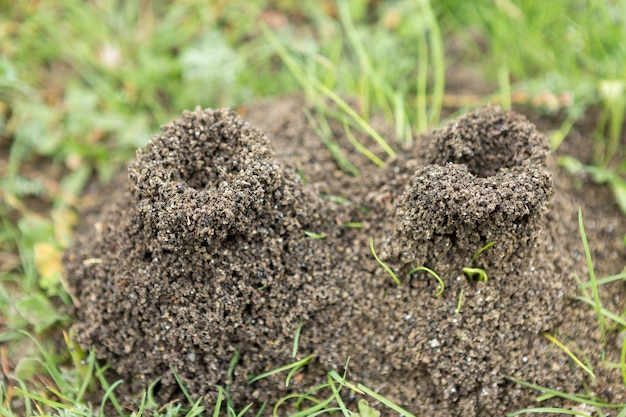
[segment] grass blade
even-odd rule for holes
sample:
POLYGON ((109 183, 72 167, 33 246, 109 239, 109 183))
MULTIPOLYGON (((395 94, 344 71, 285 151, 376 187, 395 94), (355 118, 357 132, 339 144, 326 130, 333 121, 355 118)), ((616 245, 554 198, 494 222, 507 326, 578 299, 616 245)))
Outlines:
MULTIPOLYGON (((611 311, 601 307, 600 312, 602 316, 607 318, 613 321, 622 327, 626 327, 626 318, 619 316, 611 311)), ((575 299, 586 303, 593 307, 596 305, 594 301, 586 297, 576 296, 575 299)))
POLYGON ((427 93, 428 71, 428 47, 425 34, 418 39, 418 61, 417 88, 416 104, 417 112, 416 116, 417 126, 417 131, 420 133, 425 133, 429 130, 427 107, 427 93))
POLYGON ((434 126, 439 123, 445 87, 445 62, 443 40, 437 19, 434 14, 429 0, 423 0, 423 11, 428 22, 429 30, 428 37, 431 44, 431 53, 433 64, 433 89, 432 98, 429 115, 429 122, 430 126, 434 126))
POLYGON ((438 282, 440 286, 440 287, 439 291, 434 295, 436 299, 437 298, 442 295, 443 291, 444 291, 445 287, 443 280, 441 279, 439 275, 432 270, 424 266, 419 266, 412 269, 408 272, 408 275, 411 275, 416 272, 420 271, 424 271, 426 272, 435 278, 438 282))
POLYGON ((511 88, 509 79, 510 73, 506 62, 499 67, 498 72, 498 81, 500 97, 500 101, 501 105, 504 110, 511 110, 512 107, 511 102, 511 88))
POLYGON ((373 129, 371 125, 368 123, 352 109, 352 107, 345 102, 341 97, 314 78, 311 83, 322 93, 331 100, 343 111, 355 121, 360 128, 374 139, 383 149, 389 157, 395 157, 395 152, 380 134, 373 129))
POLYGON ((606 334, 607 324, 604 316, 602 313, 602 306, 598 290, 593 263, 587 238, 584 227, 582 213, 582 209, 579 207, 578 214, 578 220, 580 233, 583 244, 586 259, 589 272, 589 277, 593 293, 594 301, 593 306, 599 321, 602 343, 606 345, 606 334))
POLYGON ((566 346, 555 337, 546 332, 542 332, 542 335, 546 338, 552 343, 561 349, 565 353, 583 370, 589 374, 593 381, 595 381, 595 376, 593 372, 590 367, 582 363, 582 361, 566 346))
POLYGON ((370 237, 370 248, 371 252, 375 259, 392 278, 397 285, 397 286, 401 286, 401 282, 400 280, 392 269, 381 260, 376 253, 374 247, 373 237, 370 237))
POLYGON ((360 143, 353 134, 346 119, 344 117, 343 123, 346 136, 353 146, 361 153, 369 159, 376 165, 382 167, 386 164, 382 160, 365 146, 360 143))
POLYGON ((406 417, 415 417, 415 415, 384 397, 360 383, 357 387, 366 394, 383 404, 387 407, 406 417))
POLYGON ((495 241, 491 241, 475 252, 471 259, 473 261, 474 261, 486 250, 495 244, 495 241))
POLYGON ((554 398, 556 397, 572 401, 579 404, 586 404, 590 406, 615 409, 621 409, 626 407, 626 403, 616 404, 609 404, 605 402, 602 402, 584 395, 578 394, 569 394, 549 388, 529 383, 507 375, 501 375, 506 379, 523 386, 543 393, 542 397, 545 399, 554 398))
POLYGON ((281 372, 293 369, 298 369, 308 364, 315 354, 311 354, 300 360, 287 365, 282 366, 256 376, 248 378, 248 382, 251 383, 281 372))
POLYGON ((221 407, 223 399, 223 388, 220 386, 218 386, 218 396, 216 402, 215 409, 213 415, 213 417, 219 417, 221 407))
MULTIPOLYGON (((596 279, 596 285, 599 286, 607 284, 613 282, 621 280, 626 280, 626 273, 619 273, 621 274, 617 274, 599 279, 596 279)), ((578 285, 577 289, 580 290, 588 288, 592 286, 591 282, 587 281, 578 285)))
POLYGON ((568 415, 573 415, 584 416, 589 417, 589 413, 557 408, 544 407, 546 408, 532 408, 520 410, 511 413, 507 413, 507 417, 517 416, 528 413, 542 413, 540 414, 549 413, 556 413, 568 415))
POLYGON ((296 332, 294 338, 293 348, 292 351, 292 356, 294 359, 297 355, 298 348, 303 321, 300 318, 296 332))
POLYGON ((621 358, 620 362, 621 368, 622 377, 624 384, 625 388, 626 386, 626 335, 624 335, 624 339, 622 342, 621 358))
MULTIPOLYGON (((308 110, 303 110, 311 126, 320 139, 328 149, 335 160, 340 169, 356 177, 360 176, 360 172, 343 154, 338 144, 331 139, 332 133, 327 126, 327 123, 323 124, 320 120, 319 124, 308 110)), ((323 117, 323 113, 319 112, 320 117, 323 117)), ((321 120, 325 121, 325 118, 321 120)))

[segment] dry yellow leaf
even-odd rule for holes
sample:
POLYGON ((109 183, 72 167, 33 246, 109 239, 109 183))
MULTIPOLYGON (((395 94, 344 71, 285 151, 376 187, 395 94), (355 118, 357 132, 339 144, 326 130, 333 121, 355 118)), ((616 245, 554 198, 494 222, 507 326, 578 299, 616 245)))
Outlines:
POLYGON ((62 272, 62 251, 52 244, 39 242, 34 244, 34 255, 35 265, 38 272, 43 279, 60 276, 62 272))

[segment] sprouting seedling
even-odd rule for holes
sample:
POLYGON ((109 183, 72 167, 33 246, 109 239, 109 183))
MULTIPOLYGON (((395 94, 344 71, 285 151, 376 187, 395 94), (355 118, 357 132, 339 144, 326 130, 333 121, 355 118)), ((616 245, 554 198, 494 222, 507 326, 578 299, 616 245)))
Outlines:
POLYGON ((464 293, 464 289, 461 289, 459 293, 459 295, 456 310, 455 308, 455 313, 458 314, 460 314, 463 300, 464 293))
POLYGON ((438 292, 434 295, 435 299, 442 295, 443 292, 445 287, 443 280, 441 279, 439 275, 432 270, 424 266, 419 266, 412 269, 408 272, 409 276, 416 272, 420 271, 424 271, 433 276, 438 282, 440 287, 438 292))
POLYGON ((471 259, 473 261, 474 261, 486 250, 495 244, 495 241, 491 241, 475 252, 471 259))
MULTIPOLYGON (((486 282, 488 281, 488 277, 486 271, 482 268, 463 267, 463 271, 469 279, 476 279, 477 281, 486 282)), ((473 263, 483 252, 495 244, 495 241, 491 241, 475 252, 471 259, 473 263)))
POLYGON ((488 278, 487 274, 485 270, 481 268, 475 268, 465 267, 464 266, 463 271, 469 279, 474 279, 478 281, 487 282, 488 278))
POLYGON ((303 323, 304 322, 300 319, 298 323, 298 326, 295 333, 293 346, 292 353, 292 358, 296 358, 297 354, 300 337, 303 323))
POLYGON ((310 231, 305 231, 304 233, 309 237, 316 239, 324 239, 328 236, 324 233, 318 233, 310 231))
POLYGON ((371 252, 375 259, 392 278, 397 285, 397 286, 401 286, 401 282, 400 280, 392 269, 381 260, 376 253, 374 247, 374 243, 372 235, 370 238, 370 248, 371 252))

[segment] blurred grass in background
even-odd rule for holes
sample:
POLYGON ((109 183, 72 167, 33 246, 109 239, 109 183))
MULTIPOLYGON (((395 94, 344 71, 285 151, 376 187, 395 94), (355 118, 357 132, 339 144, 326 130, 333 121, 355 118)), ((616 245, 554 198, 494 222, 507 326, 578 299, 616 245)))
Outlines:
POLYGON ((245 110, 245 105, 266 97, 302 92, 322 115, 338 118, 354 128, 368 130, 370 117, 381 113, 395 128, 397 138, 385 138, 392 152, 370 157, 376 163, 392 155, 395 140, 410 140, 417 133, 438 127, 442 113, 495 101, 505 107, 524 106, 559 115, 564 124, 550 136, 556 148, 574 124, 591 110, 596 117, 595 135, 589 161, 562 160, 570 170, 590 172, 598 182, 609 182, 622 208, 626 211, 625 159, 621 144, 626 106, 626 4, 622 1, 545 0, 407 1, 268 1, 220 0, 146 1, 96 0, 20 1, 0 0, 0 330, 3 401, 15 394, 7 390, 7 375, 34 385, 37 395, 50 396, 51 388, 61 403, 81 404, 84 394, 82 385, 67 388, 65 399, 58 392, 66 380, 84 381, 84 365, 54 344, 70 322, 58 305, 72 302, 63 288, 61 254, 70 242, 82 191, 91 179, 107 182, 161 124, 198 105, 205 107, 235 106, 245 110), (446 81, 465 71, 476 74, 488 91, 470 92, 478 87, 470 85, 462 93, 446 86, 446 81), (51 380, 34 377, 71 362, 51 380), (42 345, 38 350, 23 331, 35 334, 42 345))

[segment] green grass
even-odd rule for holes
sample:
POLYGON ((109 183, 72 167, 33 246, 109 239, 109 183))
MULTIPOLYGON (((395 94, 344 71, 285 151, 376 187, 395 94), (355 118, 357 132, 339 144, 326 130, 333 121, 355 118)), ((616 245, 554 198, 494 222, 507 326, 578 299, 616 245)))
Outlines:
POLYGON ((412 268, 408 273, 408 275, 411 275, 417 272, 422 271, 423 271, 434 277, 437 281, 439 285, 439 290, 435 293, 434 297, 437 298, 443 294, 445 287, 445 285, 443 281, 437 273, 436 273, 432 270, 424 266, 417 266, 419 267, 412 268))
MULTIPOLYGON (((611 312, 603 307, 598 290, 598 286, 608 284, 624 278, 623 273, 600 279, 596 279, 590 250, 583 222, 582 212, 579 208, 578 216, 581 239, 588 268, 589 279, 578 286, 577 290, 582 294, 574 298, 592 308, 596 313, 598 320, 598 325, 602 339, 601 346, 597 346, 598 363, 609 368, 619 369, 626 388, 626 336, 621 351, 620 362, 616 364, 607 363, 603 358, 607 347, 606 332, 626 329, 626 308, 620 313, 611 312)), ((603 409, 616 410, 619 417, 626 417, 626 403, 614 404, 592 393, 587 383, 583 381, 583 386, 587 387, 585 393, 568 393, 522 381, 508 376, 504 377, 520 385, 531 388, 542 393, 535 401, 540 402, 554 398, 566 399, 577 404, 585 405, 595 410, 598 416, 605 416, 603 409)), ((587 374, 589 379, 592 384, 596 382, 596 377, 589 359, 585 357, 581 360, 570 348, 553 335, 544 331, 543 336, 572 359, 573 364, 587 374)), ((567 409, 551 407, 541 407, 521 410, 507 414, 507 416, 514 416, 526 413, 544 413, 549 412, 573 415, 589 415, 567 409)))
POLYGON ((369 243, 369 247, 372 255, 375 259, 378 264, 387 272, 398 287, 402 285, 401 281, 394 271, 384 262, 380 259, 375 250, 373 237, 370 237, 369 243))
MULTIPOLYGON (((64 283, 60 257, 71 241, 81 203, 80 196, 90 178, 106 183, 162 123, 197 105, 205 107, 242 106, 260 98, 303 91, 313 110, 308 116, 311 124, 345 173, 362 175, 331 136, 330 118, 341 123, 353 147, 371 161, 372 170, 387 163, 403 143, 442 124, 441 114, 498 101, 503 107, 530 106, 549 114, 561 112, 564 122, 549 136, 555 149, 589 108, 598 114, 590 160, 561 159, 561 163, 572 172, 589 174, 595 182, 609 184, 621 209, 626 213, 626 161, 621 143, 626 109, 626 5, 616 1, 554 0, 547 8, 545 1, 525 0, 521 2, 478 0, 368 2, 364 0, 328 2, 241 1, 124 2, 116 0, 0 1, 0 328, 1 365, 9 371, 9 383, 0 385, 0 415, 45 415, 92 416, 106 406, 125 414, 114 394, 119 381, 107 382, 93 352, 82 352, 64 332, 72 323, 59 305, 73 303, 64 283), (476 71, 495 88, 485 97, 469 97, 446 91, 447 69, 454 64, 476 71), (394 129, 394 137, 384 137, 371 126, 372 116, 381 114, 394 129), (107 394, 98 402, 89 405, 85 398, 98 387, 107 394), (360 143, 355 132, 362 131, 370 142, 360 143), (20 410, 11 406, 16 398, 24 402, 20 410)), ((338 414, 348 414, 339 392, 347 388, 402 414, 410 415, 370 390, 331 372, 317 390, 267 407, 277 410, 285 403, 301 402, 300 416, 335 409, 338 414)), ((621 273, 607 278, 592 278, 579 286, 581 307, 592 306, 603 334, 626 326, 623 314, 606 310, 599 299, 598 287, 625 278, 621 273)), ((212 412, 190 400, 185 404, 155 404, 152 384, 142 395, 135 415, 191 416, 212 412)), ((212 413, 240 414, 232 409, 226 388, 219 388, 220 398, 212 413)), ((618 367, 626 383, 626 347, 618 367)), ((574 399, 596 405, 589 397, 575 395, 574 399)), ((584 253, 593 271, 587 242, 584 253)), ((310 238, 322 238, 323 233, 309 232, 310 238)), ((544 389, 545 396, 564 396, 544 389)), ((373 412, 363 404, 361 415, 373 412)), ((357 222, 345 227, 362 227, 357 222)))

